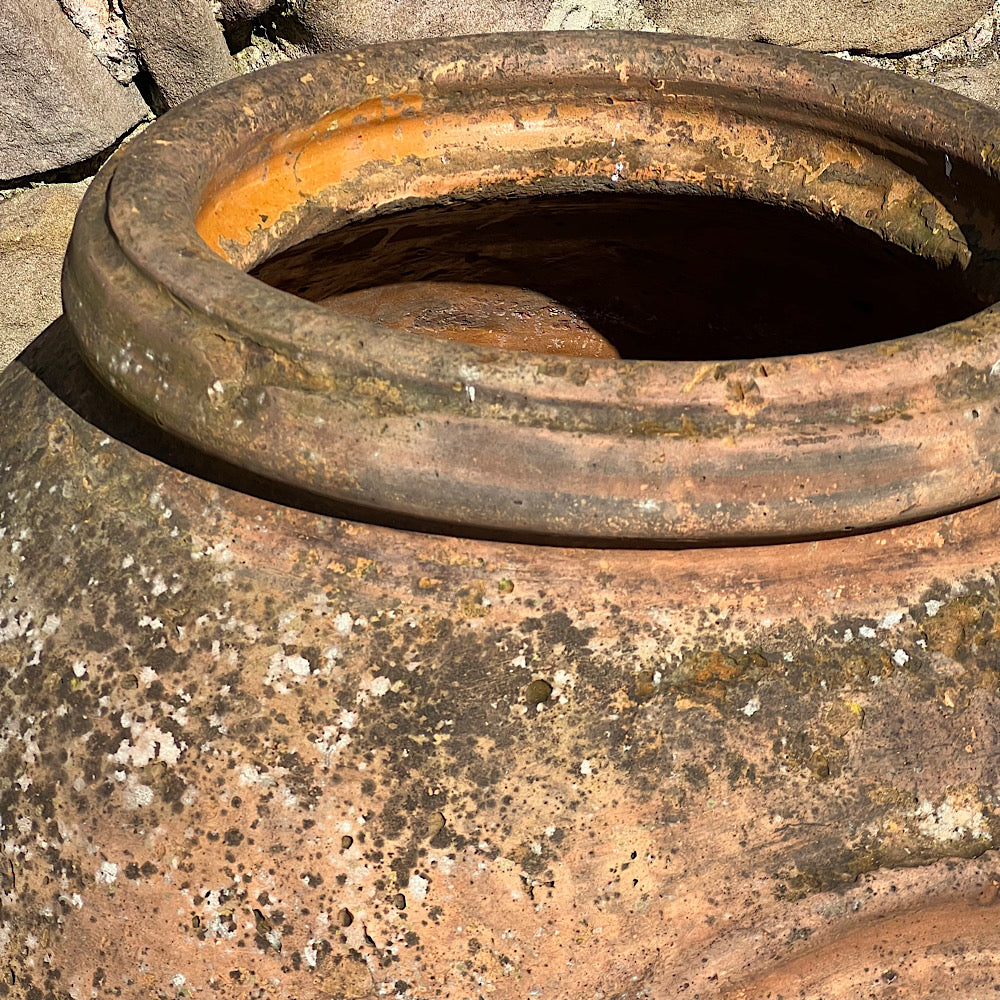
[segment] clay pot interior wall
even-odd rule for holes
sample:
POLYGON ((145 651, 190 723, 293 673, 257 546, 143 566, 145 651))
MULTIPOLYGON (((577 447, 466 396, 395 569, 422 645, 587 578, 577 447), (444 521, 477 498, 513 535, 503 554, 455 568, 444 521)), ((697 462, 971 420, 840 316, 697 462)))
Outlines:
MULTIPOLYGON (((441 75, 431 92, 339 107, 317 120, 245 142, 234 157, 214 166, 199 207, 197 229, 213 249, 275 288, 399 330, 418 328, 419 301, 434 291, 401 288, 373 297, 372 288, 433 282, 507 286, 545 295, 606 337, 625 359, 728 360, 838 350, 922 332, 976 313, 1000 297, 995 263, 1000 242, 990 186, 979 170, 889 120, 863 120, 815 105, 795 81, 784 92, 756 93, 741 79, 715 85, 681 79, 622 80, 618 88, 603 79, 560 78, 557 59, 549 81, 533 77, 527 94, 516 81, 475 85, 467 71, 441 75)), ((462 322, 461 311, 426 302, 425 330, 462 322)))

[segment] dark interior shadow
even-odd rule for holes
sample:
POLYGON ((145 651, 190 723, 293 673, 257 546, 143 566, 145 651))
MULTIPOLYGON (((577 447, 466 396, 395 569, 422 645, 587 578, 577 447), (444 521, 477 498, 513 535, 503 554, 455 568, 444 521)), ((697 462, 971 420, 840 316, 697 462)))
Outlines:
POLYGON ((735 198, 616 191, 530 197, 416 208, 363 220, 303 242, 258 265, 251 274, 273 286, 313 301, 377 285, 428 280, 512 285, 539 291, 575 311, 616 346, 623 357, 662 360, 724 360, 837 350, 918 333, 973 314, 988 304, 988 297, 976 294, 959 266, 942 268, 844 219, 820 219, 784 207, 735 198))

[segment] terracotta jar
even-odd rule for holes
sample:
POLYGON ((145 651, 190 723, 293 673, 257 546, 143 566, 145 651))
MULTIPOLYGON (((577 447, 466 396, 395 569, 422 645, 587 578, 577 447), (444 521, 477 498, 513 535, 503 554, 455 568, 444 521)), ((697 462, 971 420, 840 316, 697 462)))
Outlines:
POLYGON ((983 996, 1000 976, 996 925, 1000 652, 998 215, 1000 120, 980 104, 859 66, 782 48, 649 35, 570 33, 452 39, 331 54, 237 79, 164 116, 106 165, 82 205, 64 273, 65 313, 0 381, 0 928, 2 997, 561 998, 983 996))

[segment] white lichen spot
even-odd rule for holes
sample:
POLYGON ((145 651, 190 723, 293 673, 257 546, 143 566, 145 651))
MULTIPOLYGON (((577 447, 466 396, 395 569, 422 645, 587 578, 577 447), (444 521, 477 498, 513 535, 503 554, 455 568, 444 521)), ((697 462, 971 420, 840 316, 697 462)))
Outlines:
POLYGON ((118 872, 118 865, 112 862, 103 861, 95 876, 98 883, 110 885, 114 884, 117 878, 118 872))
POLYGON ((925 602, 925 606, 926 614, 930 617, 936 616, 944 605, 944 602, 932 599, 925 602))
POLYGON ((316 967, 318 959, 318 952, 313 939, 310 939, 302 949, 302 958, 307 967, 312 968, 316 967))
POLYGON ((895 611, 886 614, 879 623, 878 627, 884 629, 890 629, 899 625, 905 615, 905 611, 895 611))
POLYGON ((852 630, 849 628, 844 630, 843 639, 845 643, 850 643, 854 638, 852 630))
POLYGON ((759 698, 755 696, 748 700, 748 702, 739 711, 749 718, 759 712, 761 705, 759 698))
POLYGON ((572 691, 575 686, 575 677, 570 673, 564 669, 557 669, 553 675, 552 680, 552 687, 551 698, 557 701, 561 704, 566 704, 568 701, 567 693, 572 691))
POLYGON ((274 688, 277 693, 285 694, 291 690, 284 681, 290 677, 295 683, 300 683, 311 674, 311 664, 307 659, 296 654, 287 654, 283 652, 275 652, 270 659, 268 670, 265 676, 264 683, 274 688))
POLYGON ((875 638, 876 634, 875 630, 868 626, 861 626, 859 629, 859 635, 864 638, 869 638, 867 639, 875 638))
POLYGON ((268 774, 263 773, 260 769, 253 765, 246 765, 239 771, 239 780, 242 785, 250 787, 257 785, 267 787, 276 787, 277 781, 268 774))
POLYGON ((902 667, 908 662, 909 658, 908 654, 903 649, 896 649, 893 654, 892 657, 893 662, 898 666, 902 667))
POLYGON ((10 617, 5 625, 0 625, 0 643, 25 637, 25 636, 31 628, 32 620, 32 615, 28 612, 22 612, 10 617))
POLYGON ((584 759, 581 763, 579 768, 581 775, 586 776, 593 774, 593 769, 589 759, 584 759))
POLYGON ((237 929, 236 925, 228 914, 216 914, 209 923, 206 929, 206 936, 221 939, 230 939, 236 936, 237 929))
POLYGON ((221 540, 216 543, 206 547, 199 552, 192 552, 193 558, 200 558, 207 555, 214 563, 225 565, 231 562, 234 557, 225 540, 221 540))
POLYGON ((346 612, 340 612, 334 619, 334 627, 337 632, 341 634, 346 634, 350 633, 353 623, 352 616, 346 612))
POLYGON ((287 657, 286 663, 287 667, 294 676, 301 677, 307 677, 311 672, 311 667, 309 662, 306 658, 296 655, 287 657))
POLYGON ((429 885, 429 880, 417 874, 412 874, 409 880, 407 888, 407 894, 413 899, 417 901, 422 901, 426 897, 429 885))
POLYGON ((78 660, 73 663, 72 670, 76 678, 83 678, 87 671, 87 667, 85 661, 78 660))
POLYGON ((149 805, 153 802, 154 796, 152 788, 144 784, 136 784, 128 783, 123 791, 123 804, 126 809, 131 810, 135 810, 149 805))
POLYGON ((384 676, 379 676, 372 679, 369 686, 370 692, 377 697, 382 697, 390 691, 391 687, 391 682, 389 678, 384 676))
POLYGON ((329 767, 333 759, 343 749, 351 743, 351 736, 335 727, 326 726, 323 730, 321 738, 317 740, 315 745, 323 756, 324 765, 329 767))
POLYGON ((119 763, 136 767, 142 767, 155 760, 171 766, 177 763, 183 751, 187 748, 186 744, 178 744, 171 733, 162 730, 154 724, 132 719, 126 712, 122 714, 122 726, 130 729, 131 739, 122 740, 118 750, 111 758, 119 763))
POLYGON ((928 800, 923 800, 918 806, 914 814, 919 832, 927 838, 938 841, 953 842, 970 837, 976 840, 991 840, 989 829, 980 805, 959 802, 949 795, 936 807, 928 800))

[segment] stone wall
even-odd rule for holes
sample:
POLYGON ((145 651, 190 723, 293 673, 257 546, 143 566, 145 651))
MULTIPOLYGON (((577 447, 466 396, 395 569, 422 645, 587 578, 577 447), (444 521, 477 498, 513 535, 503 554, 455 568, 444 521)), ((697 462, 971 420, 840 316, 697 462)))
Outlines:
POLYGON ((614 28, 723 36, 799 46, 867 62, 952 88, 1000 109, 1000 4, 985 0, 695 0, 484 0, 460 5, 445 0, 9 0, 0 16, 0 368, 59 314, 59 270, 76 207, 88 180, 112 151, 160 113, 228 77, 296 56, 376 41, 485 31, 614 28))

